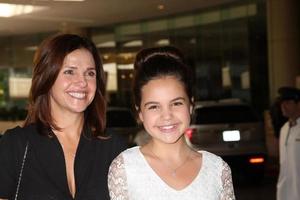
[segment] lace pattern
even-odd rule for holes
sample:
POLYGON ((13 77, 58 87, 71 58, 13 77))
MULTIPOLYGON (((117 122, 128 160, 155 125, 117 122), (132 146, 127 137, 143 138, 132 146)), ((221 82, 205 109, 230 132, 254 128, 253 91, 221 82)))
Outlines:
POLYGON ((151 168, 140 151, 139 147, 133 147, 122 152, 112 163, 109 170, 108 181, 109 192, 111 200, 164 200, 168 199, 177 200, 188 200, 192 199, 205 200, 235 200, 234 192, 232 184, 231 172, 230 168, 226 162, 222 160, 222 158, 206 151, 199 151, 203 156, 203 161, 202 166, 198 174, 190 184, 181 190, 176 190, 167 185, 151 168))
POLYGON ((108 177, 108 183, 109 193, 111 200, 129 200, 127 186, 126 174, 124 164, 124 160, 122 155, 119 155, 112 163, 109 170, 108 177))
POLYGON ((233 186, 231 172, 230 168, 226 162, 222 160, 222 176, 221 174, 222 185, 221 200, 233 200, 235 199, 233 186))

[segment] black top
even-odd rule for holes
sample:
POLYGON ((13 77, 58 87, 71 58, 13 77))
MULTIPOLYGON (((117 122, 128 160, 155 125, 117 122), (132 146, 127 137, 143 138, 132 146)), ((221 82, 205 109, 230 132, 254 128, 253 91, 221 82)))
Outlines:
MULTIPOLYGON (((34 124, 23 128, 17 127, 6 132, 4 136, 0 139, 0 198, 4 198, 13 199, 17 187, 17 183, 27 140, 29 143, 28 150, 19 191, 18 195, 18 199, 27 200, 69 200, 73 199, 71 195, 68 187, 65 162, 62 148, 56 136, 50 137, 39 135, 34 124)), ((74 165, 74 171, 76 186, 75 200, 84 200, 109 199, 107 184, 107 175, 109 166, 111 162, 120 152, 126 148, 126 143, 120 138, 113 136, 108 139, 102 139, 92 138, 82 133, 77 150, 74 165)))

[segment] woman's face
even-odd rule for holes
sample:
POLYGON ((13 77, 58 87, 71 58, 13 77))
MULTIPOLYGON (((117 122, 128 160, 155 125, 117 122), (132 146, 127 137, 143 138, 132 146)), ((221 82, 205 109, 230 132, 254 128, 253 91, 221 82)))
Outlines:
POLYGON ((171 144, 177 142, 183 135, 185 131, 189 126, 190 122, 190 114, 192 107, 190 104, 189 99, 182 83, 172 76, 164 77, 152 80, 142 87, 142 95, 139 116, 147 132, 152 136, 153 140, 171 144))
POLYGON ((54 114, 58 113, 62 113, 66 114, 66 112, 73 113, 82 113, 88 106, 92 102, 95 95, 96 87, 96 74, 95 63, 93 57, 91 53, 85 49, 77 49, 67 55, 64 59, 61 69, 55 82, 50 91, 50 95, 51 111, 54 114))

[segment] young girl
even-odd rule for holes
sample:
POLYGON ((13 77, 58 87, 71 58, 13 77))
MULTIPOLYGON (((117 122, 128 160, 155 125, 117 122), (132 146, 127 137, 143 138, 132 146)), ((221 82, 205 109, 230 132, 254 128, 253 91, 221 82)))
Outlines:
POLYGON ((179 50, 173 47, 160 47, 156 48, 145 49, 138 53, 135 64, 135 78, 133 83, 134 99, 135 107, 139 117, 146 131, 150 134, 151 138, 147 144, 141 147, 134 147, 123 152, 112 162, 108 177, 108 184, 111 199, 138 199, 136 200, 148 199, 163 200, 170 199, 174 200, 195 199, 211 200, 220 199, 224 200, 235 199, 233 188, 230 168, 221 158, 211 153, 204 151, 196 151, 189 146, 186 142, 184 134, 190 123, 190 116, 192 113, 193 105, 192 84, 190 70, 184 63, 182 55, 179 50))

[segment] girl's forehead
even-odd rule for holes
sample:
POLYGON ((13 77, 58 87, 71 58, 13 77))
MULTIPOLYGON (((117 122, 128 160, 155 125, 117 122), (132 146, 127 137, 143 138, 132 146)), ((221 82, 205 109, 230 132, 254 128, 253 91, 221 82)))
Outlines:
POLYGON ((183 86, 182 82, 175 78, 171 77, 164 77, 166 78, 161 78, 152 80, 150 81, 142 87, 142 97, 145 98, 149 97, 158 98, 175 98, 181 96, 187 96, 184 85, 183 86))
POLYGON ((146 84, 150 82, 154 82, 154 81, 158 82, 162 82, 175 81, 181 83, 180 79, 174 75, 163 75, 161 76, 157 76, 149 80, 146 84))
POLYGON ((142 87, 145 88, 150 88, 152 86, 157 88, 169 88, 171 86, 176 86, 183 85, 183 84, 180 80, 173 76, 161 76, 163 77, 158 77, 150 80, 142 87))

